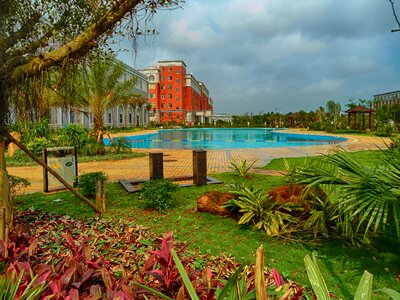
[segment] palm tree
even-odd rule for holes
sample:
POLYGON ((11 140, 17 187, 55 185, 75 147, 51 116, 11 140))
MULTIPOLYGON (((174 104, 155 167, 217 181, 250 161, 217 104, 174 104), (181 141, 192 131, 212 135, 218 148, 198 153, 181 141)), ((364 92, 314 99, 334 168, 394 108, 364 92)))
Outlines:
POLYGON ((331 100, 329 100, 328 102, 327 100, 326 106, 328 118, 332 121, 332 126, 334 131, 336 131, 337 130, 339 126, 341 110, 341 106, 340 103, 337 103, 331 100))
POLYGON ((78 93, 77 97, 73 99, 72 105, 85 108, 89 108, 93 115, 93 119, 94 131, 100 143, 102 142, 103 133, 103 116, 106 110, 113 107, 118 104, 143 104, 146 100, 142 97, 134 93, 134 87, 136 79, 133 77, 125 78, 125 69, 122 63, 118 63, 113 56, 106 57, 98 55, 90 58, 87 65, 82 70, 76 85, 78 93))

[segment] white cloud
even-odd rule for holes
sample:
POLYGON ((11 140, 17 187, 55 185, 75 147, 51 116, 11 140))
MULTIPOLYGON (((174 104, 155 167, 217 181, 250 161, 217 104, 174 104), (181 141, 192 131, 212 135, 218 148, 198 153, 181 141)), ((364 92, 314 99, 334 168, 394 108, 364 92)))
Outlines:
POLYGON ((373 94, 400 89, 398 81, 400 74, 400 51, 399 34, 389 33, 394 24, 389 4, 383 1, 349 0, 345 1, 329 0, 246 0, 191 0, 186 2, 183 10, 166 11, 158 12, 154 18, 154 24, 159 34, 154 39, 149 38, 146 43, 139 41, 139 51, 135 61, 130 54, 121 55, 127 62, 141 68, 155 63, 159 60, 174 59, 185 60, 189 71, 206 84, 214 101, 216 112, 240 113, 250 111, 272 111, 277 109, 281 111, 310 110, 322 105, 329 99, 341 101, 351 98, 371 98, 373 94))

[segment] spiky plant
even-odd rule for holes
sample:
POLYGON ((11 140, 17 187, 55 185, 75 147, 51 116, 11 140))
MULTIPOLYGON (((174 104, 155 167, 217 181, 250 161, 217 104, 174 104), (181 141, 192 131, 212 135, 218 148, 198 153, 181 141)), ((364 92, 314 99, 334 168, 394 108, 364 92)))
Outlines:
POLYGON ((249 172, 253 166, 256 162, 256 160, 248 164, 247 161, 248 160, 235 161, 237 160, 233 160, 229 163, 231 164, 230 169, 234 171, 236 173, 241 177, 247 177, 249 172))
POLYGON ((339 150, 333 155, 327 155, 321 162, 307 166, 298 170, 298 183, 307 184, 309 188, 318 186, 331 189, 330 199, 337 207, 337 211, 329 221, 334 221, 345 237, 352 238, 360 235, 367 241, 369 237, 377 234, 380 230, 384 230, 386 225, 394 224, 400 240, 400 152, 388 149, 383 151, 374 167, 352 158, 345 150, 339 150))

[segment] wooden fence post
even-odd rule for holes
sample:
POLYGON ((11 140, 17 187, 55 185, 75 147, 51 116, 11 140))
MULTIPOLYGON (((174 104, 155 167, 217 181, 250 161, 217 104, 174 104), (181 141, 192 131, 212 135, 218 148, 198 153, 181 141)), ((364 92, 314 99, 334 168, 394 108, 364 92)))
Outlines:
POLYGON ((105 182, 104 180, 102 185, 102 180, 96 180, 96 204, 97 206, 101 211, 103 214, 106 210, 106 180, 105 182))
POLYGON ((149 153, 149 160, 150 176, 150 180, 164 179, 163 168, 163 153, 161 152, 159 153, 149 153))
POLYGON ((106 188, 107 182, 105 179, 103 182, 103 186, 101 198, 101 208, 103 213, 106 212, 106 188))
POLYGON ((6 223, 6 209, 3 205, 1 208, 0 206, 0 239, 4 241, 5 243, 7 240, 8 235, 7 232, 7 227, 8 227, 6 223))
POLYGON ((207 151, 205 150, 193 150, 193 184, 199 186, 207 184, 207 157, 206 155, 207 151))

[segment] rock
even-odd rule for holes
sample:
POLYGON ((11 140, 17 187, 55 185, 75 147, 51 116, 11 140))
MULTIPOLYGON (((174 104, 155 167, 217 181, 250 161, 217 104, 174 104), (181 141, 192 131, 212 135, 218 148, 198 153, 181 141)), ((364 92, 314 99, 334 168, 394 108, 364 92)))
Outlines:
POLYGON ((289 203, 298 204, 303 206, 305 211, 309 211, 311 207, 311 201, 315 197, 319 197, 325 200, 326 194, 322 189, 312 188, 304 198, 303 196, 306 186, 304 185, 283 185, 277 187, 270 191, 269 190, 269 194, 272 198, 272 200, 281 203, 289 203))
POLYGON ((235 198, 235 194, 221 192, 217 191, 209 191, 201 196, 196 200, 197 206, 197 210, 200 212, 208 212, 212 214, 225 215, 229 215, 232 213, 227 209, 222 207, 225 203, 234 198, 235 198))

